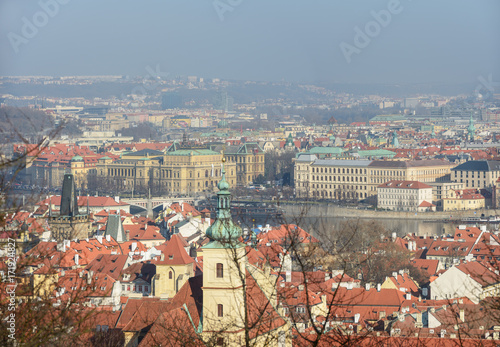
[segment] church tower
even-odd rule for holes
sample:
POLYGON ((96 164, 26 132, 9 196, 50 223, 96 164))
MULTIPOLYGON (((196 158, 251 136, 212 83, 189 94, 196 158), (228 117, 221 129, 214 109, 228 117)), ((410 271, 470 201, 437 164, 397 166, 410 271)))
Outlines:
POLYGON ((245 295, 244 286, 246 282, 246 260, 245 246, 240 240, 242 233, 241 228, 233 223, 230 210, 231 202, 231 195, 229 191, 229 184, 226 180, 224 166, 222 166, 222 180, 218 183, 217 204, 217 214, 215 222, 207 229, 206 234, 211 241, 203 247, 203 306, 202 321, 203 333, 207 339, 216 336, 216 344, 231 345, 236 345, 244 341, 245 307, 245 295))
POLYGON ((74 175, 70 173, 64 175, 60 207, 60 214, 57 216, 53 216, 51 212, 48 221, 51 231, 51 238, 57 241, 79 239, 84 239, 88 238, 92 230, 92 226, 87 206, 87 214, 80 214, 78 205, 78 201, 76 191, 74 175))
POLYGON ((470 142, 474 142, 474 138, 476 129, 474 125, 474 121, 473 120, 472 115, 470 116, 469 125, 467 129, 468 134, 468 138, 470 142))

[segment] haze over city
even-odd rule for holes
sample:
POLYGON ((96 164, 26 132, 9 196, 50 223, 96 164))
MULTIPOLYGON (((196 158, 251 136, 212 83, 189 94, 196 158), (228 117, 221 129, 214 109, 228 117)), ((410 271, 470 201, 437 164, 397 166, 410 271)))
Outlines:
POLYGON ((182 347, 437 346, 442 347, 499 346, 500 335, 500 2, 451 0, 317 0, 313 1, 281 0, 81 0, 0 0, 0 346, 182 347))
POLYGON ((224 1, 95 1, 62 1, 46 22, 42 16, 34 20, 41 24, 31 38, 25 38, 22 33, 25 18, 33 24, 33 16, 44 10, 38 1, 22 2, 14 0, 2 0, 0 4, 0 75, 120 75, 143 76, 147 65, 160 65, 162 70, 172 75, 193 75, 238 80, 330 81, 356 83, 476 83, 478 76, 500 76, 500 42, 497 37, 500 30, 500 2, 493 0, 478 1, 336 1, 233 1, 231 5, 224 1), (371 29, 375 35, 369 36, 366 46, 350 56, 351 62, 347 62, 340 46, 343 42, 353 46, 357 27, 364 32, 366 24, 375 20, 372 12, 386 11, 391 6, 397 9, 383 25, 371 29), (7 34, 13 33, 27 40, 20 43, 7 34))

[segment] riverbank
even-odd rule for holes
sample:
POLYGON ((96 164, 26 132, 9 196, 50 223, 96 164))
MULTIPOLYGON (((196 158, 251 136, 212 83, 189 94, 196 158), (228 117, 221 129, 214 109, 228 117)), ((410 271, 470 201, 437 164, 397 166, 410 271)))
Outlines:
POLYGON ((361 218, 362 219, 386 219, 405 220, 436 221, 457 221, 469 217, 478 217, 484 214, 485 216, 496 215, 500 215, 500 210, 484 209, 471 211, 423 212, 385 211, 365 209, 353 207, 342 207, 337 205, 329 204, 300 205, 296 204, 284 204, 280 206, 285 212, 285 216, 290 217, 295 217, 301 215, 306 215, 310 218, 314 217, 318 218, 325 217, 337 217, 353 219, 361 218))

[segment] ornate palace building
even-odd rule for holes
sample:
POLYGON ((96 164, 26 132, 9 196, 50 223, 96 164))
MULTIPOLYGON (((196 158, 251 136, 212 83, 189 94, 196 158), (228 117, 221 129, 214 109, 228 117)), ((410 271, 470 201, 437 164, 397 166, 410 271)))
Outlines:
POLYGON ((26 162, 26 173, 29 178, 27 183, 34 184, 39 186, 52 188, 57 187, 61 187, 63 183, 64 174, 69 173, 73 174, 75 183, 77 189, 86 189, 89 175, 95 174, 95 168, 98 161, 98 158, 102 156, 93 152, 86 146, 79 146, 63 144, 57 144, 53 146, 39 147, 32 145, 18 146, 13 149, 19 153, 27 153, 26 162))
POLYGON ((174 143, 164 152, 147 149, 122 155, 118 161, 108 157, 100 158, 96 167, 97 182, 105 186, 118 186, 123 192, 140 192, 151 188, 151 192, 166 194, 185 194, 189 195, 215 191, 217 182, 221 179, 221 161, 224 153, 227 159, 226 166, 226 178, 230 184, 241 186, 247 185, 259 175, 264 173, 264 151, 256 144, 245 144, 236 148, 230 147, 226 150, 221 146, 213 146, 209 148, 205 146, 189 144, 184 140, 182 144, 174 143))

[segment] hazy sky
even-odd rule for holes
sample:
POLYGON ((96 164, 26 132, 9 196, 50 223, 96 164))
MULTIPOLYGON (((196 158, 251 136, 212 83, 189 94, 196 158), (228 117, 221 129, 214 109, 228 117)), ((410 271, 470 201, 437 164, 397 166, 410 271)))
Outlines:
POLYGON ((147 76, 146 66, 158 67, 162 74, 179 75, 195 75, 208 78, 217 77, 229 79, 356 82, 379 83, 413 83, 418 82, 475 83, 478 77, 493 74, 493 80, 500 81, 500 0, 400 0, 380 1, 328 0, 60 0, 59 8, 47 7, 44 11, 42 3, 52 4, 57 0, 0 0, 0 75, 98 75, 107 74, 147 76), (375 21, 372 11, 387 14, 389 7, 392 11, 391 18, 381 15, 382 25, 375 21), (355 43, 356 27, 362 32, 355 43), (349 53, 343 54, 341 47, 349 53))

